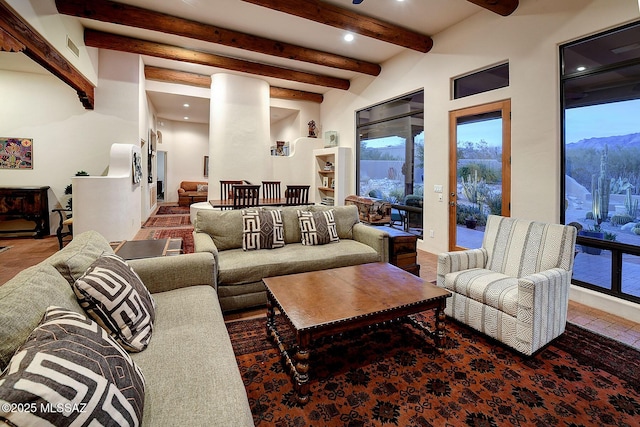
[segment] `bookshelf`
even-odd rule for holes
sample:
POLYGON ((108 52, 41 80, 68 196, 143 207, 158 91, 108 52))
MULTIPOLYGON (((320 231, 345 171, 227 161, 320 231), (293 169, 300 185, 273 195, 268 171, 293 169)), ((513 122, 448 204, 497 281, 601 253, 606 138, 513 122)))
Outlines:
POLYGON ((347 147, 332 147, 314 150, 315 188, 315 203, 319 204, 340 206, 344 204, 348 189, 346 172, 348 163, 350 158, 350 149, 347 147))

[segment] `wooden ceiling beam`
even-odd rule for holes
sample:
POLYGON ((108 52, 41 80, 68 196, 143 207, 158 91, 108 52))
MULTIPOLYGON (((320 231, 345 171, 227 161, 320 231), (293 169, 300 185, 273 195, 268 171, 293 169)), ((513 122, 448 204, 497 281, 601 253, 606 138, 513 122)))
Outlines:
POLYGON ((0 28, 5 35, 3 35, 3 48, 18 49, 75 90, 81 102, 86 109, 94 109, 94 86, 61 54, 43 37, 14 11, 4 0, 0 0, 0 28), (7 34, 13 41, 7 42, 7 34))
MULTIPOLYGON (((146 79, 178 84, 184 84, 193 86, 209 88, 211 85, 211 76, 181 71, 157 67, 145 66, 144 70, 146 79)), ((270 97, 275 98, 302 101, 309 101, 317 103, 322 103, 324 95, 311 92, 270 86, 270 97)))
POLYGON ((56 0, 56 5, 60 13, 73 16, 167 33, 273 56, 300 61, 376 76, 381 73, 381 66, 377 64, 269 39, 177 17, 134 6, 114 2, 106 0, 56 0))
POLYGON ((433 40, 429 36, 415 32, 391 23, 358 13, 352 10, 315 0, 243 0, 243 1, 293 15, 327 25, 346 30, 424 53, 428 52, 433 47, 433 40))
POLYGON ((350 85, 349 80, 283 68, 270 65, 247 61, 179 47, 138 39, 92 30, 86 29, 84 34, 85 44, 90 47, 114 50, 198 64, 257 75, 276 78, 309 84, 345 90, 349 89, 350 85))
POLYGON ((519 5, 519 0, 466 0, 486 9, 502 16, 508 16, 516 10, 519 5))

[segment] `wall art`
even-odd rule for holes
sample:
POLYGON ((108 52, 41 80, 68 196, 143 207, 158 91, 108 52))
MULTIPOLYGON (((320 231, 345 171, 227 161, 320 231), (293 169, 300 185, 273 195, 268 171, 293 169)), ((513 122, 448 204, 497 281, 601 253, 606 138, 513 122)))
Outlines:
POLYGON ((29 138, 8 138, 0 137, 0 169, 33 169, 33 139, 29 138))

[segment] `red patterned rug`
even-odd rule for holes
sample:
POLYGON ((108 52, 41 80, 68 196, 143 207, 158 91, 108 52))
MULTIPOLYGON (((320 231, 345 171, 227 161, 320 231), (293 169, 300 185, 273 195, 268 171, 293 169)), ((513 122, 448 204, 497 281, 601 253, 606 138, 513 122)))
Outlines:
POLYGON ((184 214, 189 214, 191 209, 187 206, 170 206, 162 205, 164 206, 159 206, 155 214, 156 215, 163 215, 184 214))
POLYGON ((162 216, 152 216, 143 224, 142 228, 150 228, 173 227, 182 227, 191 225, 190 219, 190 215, 166 215, 162 216))
POLYGON ((566 333, 533 357, 523 357, 498 343, 452 320, 447 321, 447 348, 443 354, 435 353, 431 340, 409 325, 395 324, 381 329, 343 337, 322 345, 311 355, 311 401, 302 408, 294 400, 291 378, 284 369, 279 352, 266 338, 264 318, 233 322, 227 324, 247 393, 256 426, 481 426, 491 427, 514 426, 638 426, 640 418, 640 351, 568 323, 566 333))

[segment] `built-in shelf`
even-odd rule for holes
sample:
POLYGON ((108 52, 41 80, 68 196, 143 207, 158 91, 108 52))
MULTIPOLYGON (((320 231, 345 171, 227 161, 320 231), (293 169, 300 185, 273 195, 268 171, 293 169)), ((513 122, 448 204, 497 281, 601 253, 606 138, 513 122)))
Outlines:
POLYGON ((314 150, 314 169, 316 170, 315 179, 315 202, 327 205, 344 205, 344 201, 348 187, 346 180, 346 168, 349 161, 350 151, 349 147, 332 147, 314 150), (331 170, 325 169, 329 162, 331 170))

